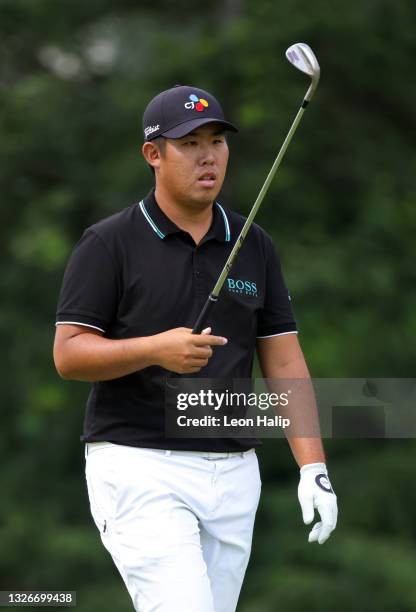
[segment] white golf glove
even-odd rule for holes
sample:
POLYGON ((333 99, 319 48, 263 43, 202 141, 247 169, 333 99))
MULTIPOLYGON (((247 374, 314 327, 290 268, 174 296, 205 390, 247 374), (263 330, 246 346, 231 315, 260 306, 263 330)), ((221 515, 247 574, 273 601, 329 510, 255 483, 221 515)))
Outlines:
POLYGON ((329 481, 327 469, 325 463, 311 463, 303 466, 300 470, 300 480, 298 488, 298 497, 302 512, 304 524, 310 524, 314 518, 315 508, 318 510, 321 520, 315 524, 309 535, 308 541, 322 544, 327 540, 331 533, 336 528, 338 510, 337 507, 337 498, 329 481))

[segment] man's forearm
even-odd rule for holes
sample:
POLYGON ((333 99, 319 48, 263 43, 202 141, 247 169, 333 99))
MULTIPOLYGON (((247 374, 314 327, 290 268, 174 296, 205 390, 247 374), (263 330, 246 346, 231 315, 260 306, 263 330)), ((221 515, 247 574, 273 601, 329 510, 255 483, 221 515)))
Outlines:
POLYGON ((200 334, 193 335, 191 328, 176 328, 150 336, 115 340, 106 338, 94 332, 79 331, 79 327, 67 325, 57 329, 54 348, 54 361, 59 374, 64 378, 91 382, 109 380, 122 377, 150 366, 159 366, 165 370, 180 374, 194 374, 206 366, 213 353, 214 348, 224 346, 227 342, 226 338, 210 334, 212 328, 207 328, 200 334))
POLYGON ((106 338, 92 333, 83 333, 67 339, 65 343, 65 351, 64 358, 55 355, 55 363, 58 371, 62 378, 89 382, 109 380, 121 377, 152 365, 152 336, 145 337, 115 340, 106 338))
MULTIPOLYGON (((325 463, 325 456, 321 439, 319 432, 319 418, 312 384, 310 381, 310 375, 303 356, 279 368, 275 368, 275 377, 280 379, 301 381, 298 393, 300 394, 298 401, 303 402, 302 397, 304 394, 306 400, 303 406, 295 407, 294 413, 299 420, 302 416, 302 412, 308 410, 301 425, 292 421, 294 432, 298 427, 302 428, 306 426, 306 434, 310 432, 311 437, 304 437, 303 432, 301 438, 294 435, 288 434, 287 439, 294 457, 299 467, 306 464, 321 462, 325 463)), ((289 403, 288 415, 290 418, 290 405, 289 403)))
POLYGON ((295 335, 290 334, 267 339, 259 339, 257 349, 263 375, 268 381, 268 388, 278 390, 288 382, 292 388, 291 400, 285 410, 285 414, 290 420, 291 424, 286 433, 289 444, 295 459, 300 467, 308 463, 326 462, 320 435, 319 419, 313 387, 303 353, 295 335))
POLYGON ((307 464, 316 463, 324 463, 326 462, 323 448, 321 438, 287 437, 293 455, 299 467, 307 464))

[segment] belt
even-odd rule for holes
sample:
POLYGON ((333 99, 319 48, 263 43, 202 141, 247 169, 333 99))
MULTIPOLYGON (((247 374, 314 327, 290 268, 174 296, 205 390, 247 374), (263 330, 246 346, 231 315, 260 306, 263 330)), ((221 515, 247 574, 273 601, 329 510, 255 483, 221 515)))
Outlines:
MULTIPOLYGON (((130 448, 137 448, 141 450, 153 452, 166 455, 181 455, 185 457, 190 456, 198 456, 210 460, 226 459, 239 456, 243 457, 248 454, 253 453, 255 449, 253 448, 246 451, 219 452, 211 451, 194 451, 180 450, 158 449, 139 447, 127 447, 130 448)), ((87 455, 101 448, 111 447, 126 446, 124 445, 118 445, 108 442, 91 442, 86 444, 86 455, 87 455)))
POLYGON ((207 459, 212 460, 225 459, 234 457, 239 456, 243 457, 248 454, 254 452, 254 449, 251 449, 247 451, 220 452, 210 451, 198 451, 176 450, 161 450, 165 455, 178 454, 185 456, 198 456, 207 459))

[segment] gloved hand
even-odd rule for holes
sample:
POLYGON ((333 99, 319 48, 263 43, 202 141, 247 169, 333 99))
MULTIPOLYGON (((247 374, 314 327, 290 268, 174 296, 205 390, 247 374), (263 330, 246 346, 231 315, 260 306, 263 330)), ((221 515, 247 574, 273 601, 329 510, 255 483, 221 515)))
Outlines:
POLYGON ((330 483, 325 463, 311 463, 303 466, 300 470, 300 480, 298 488, 298 497, 302 512, 304 524, 310 524, 314 518, 315 507, 318 510, 321 520, 315 524, 309 535, 308 542, 317 542, 322 545, 328 538, 336 526, 338 510, 337 507, 337 498, 330 483))

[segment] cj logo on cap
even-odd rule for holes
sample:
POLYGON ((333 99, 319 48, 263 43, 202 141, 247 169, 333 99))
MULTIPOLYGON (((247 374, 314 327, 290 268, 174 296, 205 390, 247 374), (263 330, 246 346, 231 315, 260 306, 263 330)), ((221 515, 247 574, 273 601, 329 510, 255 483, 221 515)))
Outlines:
POLYGON ((203 98, 199 98, 195 94, 191 94, 188 99, 191 100, 187 102, 186 101, 184 105, 186 109, 194 109, 199 112, 205 111, 203 110, 209 106, 209 105, 207 100, 203 98))

